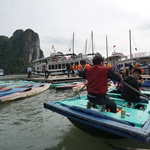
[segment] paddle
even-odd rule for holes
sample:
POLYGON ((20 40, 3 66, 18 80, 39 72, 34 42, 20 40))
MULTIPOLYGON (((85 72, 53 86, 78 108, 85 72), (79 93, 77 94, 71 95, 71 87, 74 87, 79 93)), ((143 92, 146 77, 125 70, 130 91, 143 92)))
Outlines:
POLYGON ((83 91, 83 90, 86 86, 85 84, 80 90, 76 90, 74 93, 73 97, 76 97, 74 96, 81 94, 79 93, 83 91))
MULTIPOLYGON (((83 89, 87 86, 85 84, 78 92, 78 90, 74 92, 73 98, 74 97, 76 97, 74 96, 81 94, 79 93, 85 90, 83 89)), ((108 82, 107 85, 110 86, 111 86, 111 83, 108 82)))
POLYGON ((122 80, 121 82, 131 89, 138 94, 142 96, 147 98, 148 100, 149 98, 149 97, 139 91, 128 84, 122 80))

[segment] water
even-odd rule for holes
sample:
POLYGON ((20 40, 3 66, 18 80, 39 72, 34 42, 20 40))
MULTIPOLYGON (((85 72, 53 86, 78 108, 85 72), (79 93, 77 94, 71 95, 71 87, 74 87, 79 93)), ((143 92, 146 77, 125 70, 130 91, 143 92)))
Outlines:
POLYGON ((43 108, 43 102, 57 100, 66 98, 72 95, 71 91, 67 91, 57 92, 54 90, 48 90, 33 97, 22 100, 15 101, 3 104, 0 104, 0 150, 85 150, 113 150, 117 149, 118 150, 129 150, 127 149, 143 150, 150 149, 150 142, 145 144, 135 141, 127 139, 117 139, 113 138, 109 139, 103 137, 99 138, 94 137, 87 134, 77 128, 66 118, 56 113, 50 111, 43 108))

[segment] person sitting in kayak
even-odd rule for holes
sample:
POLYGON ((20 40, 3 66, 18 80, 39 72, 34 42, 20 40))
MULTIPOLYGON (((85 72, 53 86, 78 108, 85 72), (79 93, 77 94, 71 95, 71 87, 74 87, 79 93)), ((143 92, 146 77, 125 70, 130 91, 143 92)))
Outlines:
POLYGON ((115 74, 112 70, 105 66, 104 65, 104 58, 100 55, 97 56, 95 56, 92 61, 93 61, 93 66, 89 68, 85 69, 84 70, 83 76, 87 79, 87 90, 88 94, 87 96, 90 103, 101 105, 105 105, 107 110, 108 109, 112 112, 116 113, 116 106, 115 102, 109 99, 106 95, 106 94, 108 90, 107 86, 108 78, 112 80, 114 80, 120 82, 121 80, 121 78, 119 74, 115 74))
MULTIPOLYGON (((148 103, 149 100, 146 98, 142 96, 141 96, 136 92, 129 87, 124 84, 123 85, 122 91, 121 93, 121 97, 127 101, 129 102, 135 102, 133 103, 138 102, 148 103)), ((129 76, 124 79, 124 83, 125 82, 132 87, 140 92, 139 88, 139 84, 138 81, 142 73, 142 72, 140 68, 136 68, 138 69, 134 69, 132 75, 129 76)), ((130 103, 128 104, 131 105, 130 103)))

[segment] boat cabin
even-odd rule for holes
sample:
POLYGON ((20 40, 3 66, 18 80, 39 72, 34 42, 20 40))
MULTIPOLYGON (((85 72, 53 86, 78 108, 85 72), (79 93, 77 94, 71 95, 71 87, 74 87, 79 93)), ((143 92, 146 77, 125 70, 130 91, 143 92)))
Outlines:
POLYGON ((33 62, 33 68, 34 74, 44 75, 45 67, 45 63, 47 60, 49 69, 48 71, 49 71, 51 75, 60 75, 67 74, 67 66, 68 64, 72 65, 73 64, 78 65, 79 63, 84 67, 87 62, 90 64, 92 64, 92 57, 90 56, 86 56, 86 58, 83 54, 83 56, 79 55, 78 56, 74 54, 68 54, 64 55, 59 53, 54 53, 49 57, 42 58, 34 61, 33 62))

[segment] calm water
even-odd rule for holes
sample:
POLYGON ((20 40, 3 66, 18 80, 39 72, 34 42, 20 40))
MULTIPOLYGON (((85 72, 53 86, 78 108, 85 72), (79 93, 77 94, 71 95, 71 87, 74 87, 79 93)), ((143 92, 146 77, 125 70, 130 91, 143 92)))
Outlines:
POLYGON ((0 104, 0 150, 85 150, 116 150, 114 149, 120 150, 137 149, 141 150, 146 149, 150 149, 150 142, 145 144, 131 140, 127 139, 116 139, 98 138, 88 135, 77 128, 72 124, 68 120, 68 119, 56 113, 50 111, 43 108, 43 102, 57 100, 66 98, 72 95, 71 91, 67 91, 57 92, 54 90, 48 90, 40 94, 33 97, 18 101, 11 102, 4 104, 0 104))

